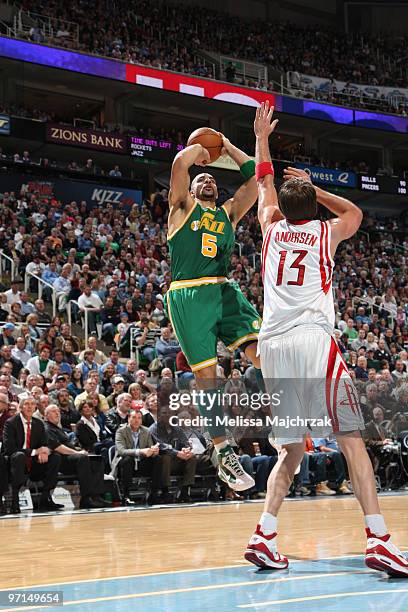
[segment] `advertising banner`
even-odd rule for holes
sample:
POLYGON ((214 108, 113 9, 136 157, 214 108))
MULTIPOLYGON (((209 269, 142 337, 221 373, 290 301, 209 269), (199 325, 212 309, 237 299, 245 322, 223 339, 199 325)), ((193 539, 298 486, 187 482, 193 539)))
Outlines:
POLYGON ((127 137, 117 133, 112 133, 55 124, 47 124, 46 129, 46 138, 47 142, 58 144, 68 145, 101 151, 124 154, 127 154, 127 137))
POLYGON ((66 204, 75 201, 78 203, 82 201, 86 201, 89 207, 93 207, 110 203, 115 207, 130 208, 134 203, 141 204, 142 200, 142 192, 139 190, 106 184, 79 181, 49 177, 45 178, 40 176, 12 173, 5 175, 0 175, 0 192, 13 191, 19 193, 23 187, 25 193, 36 193, 44 199, 50 199, 54 198, 66 204))
POLYGON ((4 114, 0 114, 0 134, 3 135, 9 135, 10 133, 10 118, 9 116, 4 114))
POLYGON ((297 162, 292 165, 297 168, 305 170, 310 176, 314 183, 344 187, 348 187, 352 188, 357 186, 357 178, 355 173, 351 171, 346 171, 310 165, 297 162))
MULTIPOLYGON (((310 93, 313 95, 320 92, 325 93, 329 93, 333 91, 346 96, 356 96, 356 104, 362 96, 367 99, 380 100, 384 100, 396 106, 399 104, 408 102, 408 88, 401 88, 377 86, 351 83, 308 75, 297 72, 287 72, 289 88, 291 87, 297 92, 310 93)), ((408 133, 408 118, 384 113, 379 113, 367 111, 351 110, 354 115, 354 122, 357 126, 404 133, 408 133)), ((284 105, 289 99, 284 96, 284 105)), ((330 105, 318 104, 323 108, 330 105)), ((306 101, 300 100, 298 102, 306 104, 306 101)), ((341 111, 341 106, 331 107, 337 108, 341 111)), ((339 102, 341 105, 341 98, 339 102)))
POLYGON ((275 106, 276 110, 281 110, 281 96, 277 96, 273 93, 258 89, 239 86, 229 83, 196 77, 181 73, 175 73, 133 64, 127 64, 126 71, 126 80, 129 82, 157 89, 167 90, 229 103, 252 107, 258 107, 261 102, 268 100, 270 104, 275 106))
MULTIPOLYGON (((218 101, 250 107, 258 107, 261 102, 268 100, 278 111, 338 123, 356 125, 369 128, 408 133, 408 118, 382 113, 361 112, 341 105, 332 105, 298 98, 299 91, 304 92, 326 91, 334 84, 329 80, 294 72, 289 73, 289 84, 295 91, 293 97, 280 95, 262 90, 158 69, 51 47, 0 36, 0 56, 7 58, 104 78, 117 80, 157 89, 177 92, 218 101)), ((408 88, 386 88, 346 83, 335 81, 336 89, 347 94, 363 95, 374 98, 383 96, 392 103, 398 103, 408 99, 408 88)), ((108 148, 96 146, 101 150, 113 150, 108 148)), ((69 144, 63 136, 64 144, 69 144)), ((53 142, 62 142, 53 138, 53 142)))

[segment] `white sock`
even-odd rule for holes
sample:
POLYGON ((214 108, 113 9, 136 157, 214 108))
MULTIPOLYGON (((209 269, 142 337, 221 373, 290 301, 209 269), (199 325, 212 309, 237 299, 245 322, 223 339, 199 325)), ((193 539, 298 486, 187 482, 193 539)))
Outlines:
POLYGON ((374 514, 372 515, 365 515, 364 519, 366 527, 369 528, 370 532, 375 535, 380 536, 380 537, 389 534, 385 523, 384 518, 381 514, 374 514))
POLYGON ((227 446, 229 446, 229 443, 227 439, 225 439, 225 440, 216 444, 214 444, 214 446, 217 452, 218 452, 227 446))
POLYGON ((263 512, 260 519, 260 526, 262 531, 265 535, 269 535, 277 531, 277 517, 267 512, 263 512))

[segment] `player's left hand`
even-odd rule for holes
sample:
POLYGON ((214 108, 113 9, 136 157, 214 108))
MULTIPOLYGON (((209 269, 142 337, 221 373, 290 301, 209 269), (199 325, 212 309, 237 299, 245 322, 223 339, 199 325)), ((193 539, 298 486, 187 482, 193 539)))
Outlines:
POLYGON ((312 182, 311 179, 310 175, 305 171, 304 170, 292 167, 288 167, 284 169, 283 176, 284 180, 288 180, 292 178, 300 178, 307 181, 312 182))
POLYGON ((219 133, 222 138, 223 144, 223 146, 221 152, 221 156, 231 155, 230 154, 230 150, 232 146, 232 144, 229 139, 224 136, 220 131, 219 133))
POLYGON ((279 119, 273 119, 274 107, 269 105, 269 101, 261 103, 260 107, 257 108, 254 123, 254 132, 257 137, 261 136, 265 136, 269 137, 275 129, 278 123, 279 119))

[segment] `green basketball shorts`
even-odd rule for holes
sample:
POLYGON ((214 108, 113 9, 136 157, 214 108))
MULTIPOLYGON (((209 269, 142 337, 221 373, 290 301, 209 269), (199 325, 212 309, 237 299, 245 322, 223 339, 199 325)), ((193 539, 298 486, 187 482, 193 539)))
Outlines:
POLYGON ((217 363, 217 341, 221 340, 232 351, 242 344, 252 340, 257 340, 258 334, 261 324, 261 320, 256 310, 246 299, 235 283, 231 283, 223 278, 207 278, 172 282, 165 300, 167 313, 182 349, 192 370, 197 371, 217 363))

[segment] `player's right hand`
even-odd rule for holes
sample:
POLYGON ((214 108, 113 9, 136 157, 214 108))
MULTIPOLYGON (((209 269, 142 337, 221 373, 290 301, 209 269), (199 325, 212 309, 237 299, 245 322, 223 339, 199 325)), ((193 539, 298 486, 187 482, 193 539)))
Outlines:
POLYGON ((287 167, 286 169, 285 167, 283 174, 283 178, 284 180, 288 180, 292 178, 301 178, 310 182, 312 182, 311 179, 310 175, 305 171, 304 170, 292 167, 287 167))
POLYGON ((195 161, 195 165, 200 166, 205 166, 211 162, 210 155, 208 151, 208 150, 201 146, 202 150, 195 161))

